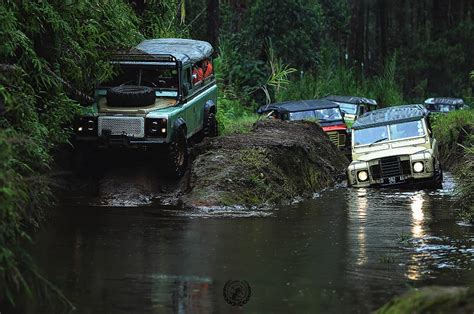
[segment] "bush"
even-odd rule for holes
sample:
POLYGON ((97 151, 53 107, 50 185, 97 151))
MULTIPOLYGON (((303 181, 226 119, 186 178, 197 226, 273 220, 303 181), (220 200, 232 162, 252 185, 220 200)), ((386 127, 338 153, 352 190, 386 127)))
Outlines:
POLYGON ((439 143, 439 147, 442 165, 448 168, 454 165, 463 154, 462 146, 472 146, 473 143, 470 135, 474 129, 474 110, 468 110, 454 111, 447 114, 435 114, 431 116, 432 125, 434 134, 439 143))
POLYGON ((474 110, 470 109, 451 112, 445 115, 441 114, 435 115, 433 119, 433 128, 434 134, 439 143, 441 161, 444 167, 452 169, 455 176, 458 181, 457 192, 458 199, 457 204, 461 208, 460 217, 464 220, 474 222, 474 179, 472 176, 474 169, 474 136, 471 134, 474 129, 474 110))
MULTIPOLYGON (((105 61, 110 52, 123 47, 131 47, 143 38, 139 25, 149 25, 140 21, 126 1, 121 0, 99 1, 86 0, 70 1, 7 1, 0 6, 0 98, 5 105, 5 113, 0 118, 0 304, 14 305, 19 293, 33 294, 32 286, 35 281, 40 282, 51 291, 60 296, 60 292, 42 278, 36 271, 28 255, 22 248, 21 244, 30 239, 25 229, 38 225, 43 215, 43 209, 51 204, 51 175, 47 175, 52 163, 52 149, 62 144, 67 144, 70 134, 70 122, 78 111, 78 89, 90 94, 97 83, 108 78, 112 73, 112 67, 105 61)), ((156 30, 152 26, 148 32, 156 30)))

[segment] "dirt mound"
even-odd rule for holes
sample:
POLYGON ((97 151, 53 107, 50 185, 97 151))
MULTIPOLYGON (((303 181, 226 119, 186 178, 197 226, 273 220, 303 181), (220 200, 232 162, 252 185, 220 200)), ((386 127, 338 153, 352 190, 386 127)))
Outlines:
POLYGON ((258 121, 250 133, 227 136, 210 139, 195 147, 194 156, 186 189, 183 199, 185 206, 204 206, 241 205, 250 206, 289 201, 298 196, 309 197, 315 192, 331 185, 339 178, 343 177, 348 161, 329 140, 327 136, 317 124, 303 121, 293 122, 274 120, 258 121))

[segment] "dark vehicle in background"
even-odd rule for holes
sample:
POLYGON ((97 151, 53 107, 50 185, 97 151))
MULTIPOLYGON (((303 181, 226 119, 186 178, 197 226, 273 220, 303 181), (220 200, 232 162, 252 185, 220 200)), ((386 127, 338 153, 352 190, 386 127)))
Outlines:
POLYGON ((430 98, 425 100, 424 104, 427 110, 433 113, 447 113, 452 111, 464 109, 465 105, 463 99, 457 98, 430 98))
POLYGON ((329 137, 336 147, 343 151, 350 152, 350 140, 347 132, 347 128, 344 122, 344 114, 340 109, 339 105, 333 102, 324 99, 322 100, 308 100, 290 101, 266 105, 259 108, 257 112, 262 115, 265 114, 269 117, 278 119, 291 121, 300 120, 305 120, 317 122, 321 126, 323 130, 329 137))
POLYGON ((428 116, 429 112, 421 105, 404 105, 375 110, 360 117, 354 124, 352 128, 352 161, 347 170, 348 185, 356 187, 384 186, 408 184, 423 185, 438 188, 442 187, 443 175, 439 158, 438 143, 433 134, 428 116))
POLYGON ((350 96, 340 96, 332 95, 324 98, 333 102, 337 103, 345 114, 344 119, 349 128, 350 128, 355 121, 359 117, 367 112, 371 111, 376 110, 378 105, 376 100, 362 97, 350 96))

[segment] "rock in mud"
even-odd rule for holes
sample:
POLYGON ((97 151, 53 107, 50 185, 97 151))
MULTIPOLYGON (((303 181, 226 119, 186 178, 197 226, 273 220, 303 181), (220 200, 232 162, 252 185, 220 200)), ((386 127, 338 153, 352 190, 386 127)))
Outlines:
POLYGON ((329 140, 327 136, 315 122, 295 121, 266 120, 257 122, 249 133, 212 138, 195 147, 193 161, 191 166, 190 175, 183 200, 185 205, 193 207, 208 206, 226 206, 239 205, 250 206, 280 203, 289 203, 293 199, 300 196, 309 197, 314 193, 333 184, 338 179, 343 178, 348 161, 329 140))

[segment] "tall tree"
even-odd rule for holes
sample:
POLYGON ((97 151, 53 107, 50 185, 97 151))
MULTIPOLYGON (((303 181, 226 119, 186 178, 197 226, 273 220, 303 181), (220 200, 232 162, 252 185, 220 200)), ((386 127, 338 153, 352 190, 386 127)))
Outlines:
POLYGON ((217 47, 219 34, 219 0, 207 0, 207 33, 208 41, 215 47, 217 47))

